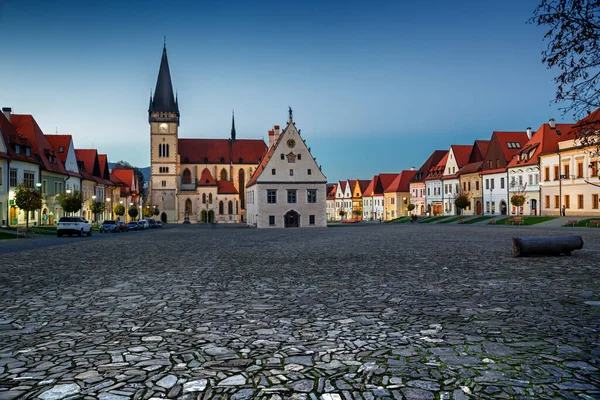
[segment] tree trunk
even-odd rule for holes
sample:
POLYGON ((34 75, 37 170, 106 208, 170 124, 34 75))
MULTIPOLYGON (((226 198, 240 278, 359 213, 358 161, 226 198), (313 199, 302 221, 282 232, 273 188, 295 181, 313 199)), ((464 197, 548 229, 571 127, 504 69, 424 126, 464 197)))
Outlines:
POLYGON ((26 212, 26 232, 28 232, 28 227, 29 213, 31 212, 27 211, 26 212))
POLYGON ((571 255, 572 250, 580 250, 583 246, 583 241, 580 235, 574 235, 572 236, 537 236, 521 238, 515 237, 512 239, 513 245, 513 253, 514 257, 518 257, 540 255, 548 255, 557 256, 561 254, 571 255))

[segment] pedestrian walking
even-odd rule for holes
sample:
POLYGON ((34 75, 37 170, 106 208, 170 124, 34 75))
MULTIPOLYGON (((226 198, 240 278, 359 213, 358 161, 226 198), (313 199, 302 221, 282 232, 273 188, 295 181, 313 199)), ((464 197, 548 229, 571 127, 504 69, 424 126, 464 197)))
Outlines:
POLYGON ((562 216, 566 216, 566 205, 563 205, 562 208, 561 212, 562 216))

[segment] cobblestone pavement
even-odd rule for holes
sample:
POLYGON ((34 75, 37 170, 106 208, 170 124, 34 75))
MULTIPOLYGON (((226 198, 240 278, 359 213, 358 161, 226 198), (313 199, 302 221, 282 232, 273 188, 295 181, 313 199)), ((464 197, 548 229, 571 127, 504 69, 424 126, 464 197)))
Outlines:
POLYGON ((576 231, 513 229, 461 226, 377 225, 291 230, 215 229, 183 226, 146 235, 117 236, 3 254, 0 260, 0 399, 33 398, 49 399, 78 398, 110 400, 164 398, 199 399, 210 398, 321 399, 325 400, 389 398, 396 399, 537 398, 600 399, 600 251, 600 230, 580 230, 585 246, 571 257, 511 258, 511 236, 572 234, 576 231))

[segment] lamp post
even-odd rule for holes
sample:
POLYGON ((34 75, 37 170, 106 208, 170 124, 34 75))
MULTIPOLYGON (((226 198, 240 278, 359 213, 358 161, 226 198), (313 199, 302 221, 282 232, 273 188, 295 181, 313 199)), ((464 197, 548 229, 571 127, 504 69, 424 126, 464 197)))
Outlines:
MULTIPOLYGON (((562 179, 563 177, 561 169, 562 169, 561 161, 560 156, 560 147, 557 147, 556 153, 558 157, 558 175, 559 185, 559 215, 562 215, 562 179)), ((554 118, 549 119, 549 125, 550 129, 555 130, 557 135, 561 137, 561 131, 557 129, 556 128, 556 123, 554 118)))
POLYGON ((407 212, 406 213, 406 215, 408 215, 407 204, 407 198, 405 197, 403 197, 403 211, 407 212))
MULTIPOLYGON (((41 190, 42 184, 41 182, 37 182, 35 185, 39 192, 40 196, 40 198, 42 197, 42 193, 41 190)), ((38 226, 41 226, 41 207, 40 205, 40 209, 38 213, 38 226)))
MULTIPOLYGON (((127 219, 128 214, 126 209, 124 209, 125 222, 128 222, 127 219)), ((124 206, 123 205, 123 202, 124 204, 123 200, 120 200, 120 205, 124 206)))
POLYGON ((66 192, 67 195, 69 195, 73 192, 72 191, 71 189, 67 189, 66 192))
POLYGON ((98 222, 95 220, 97 220, 97 216, 95 211, 96 209, 95 203, 96 199, 96 195, 92 195, 92 204, 93 202, 92 206, 94 210, 94 222, 98 222))
POLYGON ((110 219, 113 219, 112 210, 110 204, 111 199, 108 196, 106 199, 107 204, 108 202, 108 207, 110 219))

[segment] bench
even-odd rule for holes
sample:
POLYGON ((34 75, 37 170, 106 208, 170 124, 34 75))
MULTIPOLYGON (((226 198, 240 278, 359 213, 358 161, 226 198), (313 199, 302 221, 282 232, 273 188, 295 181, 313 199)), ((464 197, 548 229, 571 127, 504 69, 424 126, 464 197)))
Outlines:
POLYGON ((522 225, 523 223, 523 218, 521 217, 514 217, 510 219, 509 222, 513 225, 517 224, 518 225, 522 225))
POLYGON ((572 225, 574 227, 577 223, 578 225, 578 220, 568 220, 567 225, 572 225))
POLYGON ((16 230, 16 235, 18 239, 19 235, 23 235, 23 237, 26 237, 27 235, 27 229, 23 227, 18 227, 16 230))
POLYGON ((591 220, 585 225, 587 226, 591 226, 600 227, 600 220, 591 220))
POLYGON ((463 218, 459 218, 458 220, 458 224, 463 224, 464 223, 464 219, 463 218))
POLYGON ((489 224, 495 225, 496 224, 496 220, 495 219, 491 219, 488 223, 489 224))

